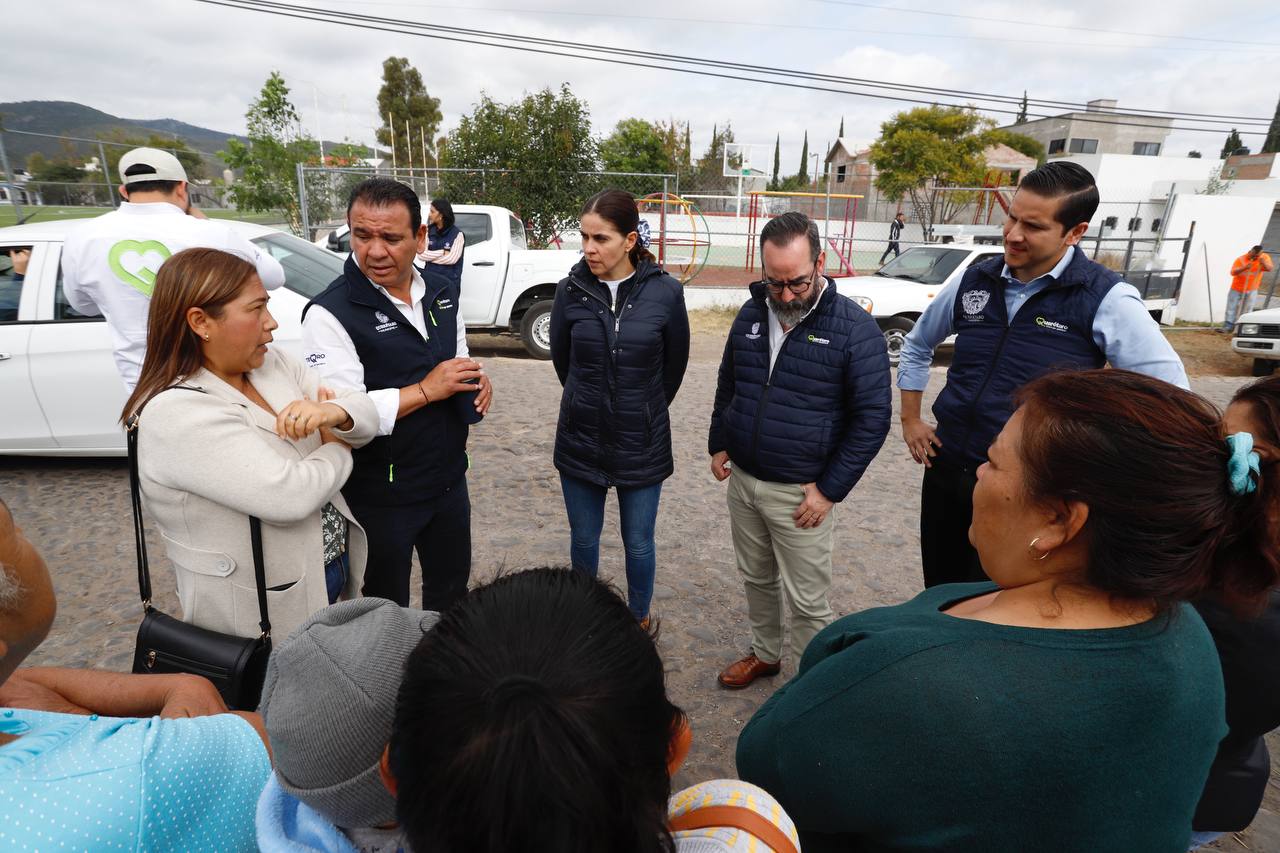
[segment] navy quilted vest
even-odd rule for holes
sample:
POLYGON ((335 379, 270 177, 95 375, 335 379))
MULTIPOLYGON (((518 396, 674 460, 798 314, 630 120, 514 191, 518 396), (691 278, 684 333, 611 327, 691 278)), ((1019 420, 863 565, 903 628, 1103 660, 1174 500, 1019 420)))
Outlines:
MULTIPOLYGON (((351 256, 347 259, 344 274, 310 302, 326 308, 338 319, 354 343, 364 370, 366 390, 404 387, 419 381, 437 364, 457 355, 458 292, 455 284, 431 271, 423 274, 427 289, 422 303, 429 335, 425 339, 405 318, 384 293, 369 282, 351 256)), ((446 491, 465 474, 467 467, 466 446, 468 427, 461 408, 473 395, 459 395, 425 406, 396 421, 392 435, 377 437, 364 447, 353 451, 353 472, 341 492, 352 505, 391 505, 428 499, 446 491)))
POLYGON ((1106 363, 1105 355, 1093 340, 1094 317, 1101 302, 1122 276, 1096 263, 1078 249, 1058 280, 1029 298, 1009 323, 1004 296, 1003 259, 998 256, 971 266, 965 273, 955 298, 953 321, 957 336, 954 355, 945 386, 933 406, 942 453, 972 470, 986 460, 988 448, 1013 412, 1013 395, 1020 386, 1054 369, 1097 369, 1106 363))

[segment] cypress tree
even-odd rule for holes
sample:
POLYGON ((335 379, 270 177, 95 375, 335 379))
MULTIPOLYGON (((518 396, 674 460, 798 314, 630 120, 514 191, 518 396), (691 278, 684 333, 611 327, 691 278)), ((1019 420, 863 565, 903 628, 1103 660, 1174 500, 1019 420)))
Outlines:
POLYGON ((773 163, 772 179, 769 185, 769 190, 777 190, 779 185, 780 177, 780 133, 775 139, 775 149, 773 163))
POLYGON ((801 183, 807 183, 808 179, 807 164, 809 153, 809 149, 807 135, 807 129, 804 135, 804 139, 800 161, 800 166, 798 174, 798 178, 801 183))
POLYGON ((1260 153, 1273 153, 1280 152, 1280 99, 1278 99, 1275 113, 1262 148, 1260 153))

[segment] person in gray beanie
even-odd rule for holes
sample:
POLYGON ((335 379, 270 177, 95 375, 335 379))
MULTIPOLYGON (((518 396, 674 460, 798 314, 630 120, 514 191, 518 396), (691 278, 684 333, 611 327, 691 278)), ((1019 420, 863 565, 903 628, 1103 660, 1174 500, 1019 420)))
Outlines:
POLYGON ((260 706, 276 767, 260 797, 257 810, 257 839, 262 852, 316 850, 370 853, 387 853, 409 849, 396 823, 395 799, 380 780, 379 763, 389 740, 405 663, 413 649, 439 618, 437 613, 405 608, 382 598, 363 598, 342 602, 316 612, 270 655, 260 706))

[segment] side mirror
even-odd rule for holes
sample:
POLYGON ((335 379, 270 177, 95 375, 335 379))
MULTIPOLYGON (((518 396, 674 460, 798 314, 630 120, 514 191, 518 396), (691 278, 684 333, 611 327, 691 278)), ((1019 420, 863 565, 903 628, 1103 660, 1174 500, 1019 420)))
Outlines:
POLYGON ((327 238, 327 245, 330 250, 335 251, 339 251, 340 245, 339 239, 336 230, 330 232, 327 238))

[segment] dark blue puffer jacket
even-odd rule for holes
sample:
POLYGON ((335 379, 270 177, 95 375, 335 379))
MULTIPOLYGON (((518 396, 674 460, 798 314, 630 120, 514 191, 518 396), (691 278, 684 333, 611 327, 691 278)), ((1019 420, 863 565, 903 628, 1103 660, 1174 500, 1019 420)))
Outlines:
POLYGON ((643 487, 661 482, 673 472, 669 407, 682 381, 689 355, 689 327, 682 286, 653 262, 641 261, 633 277, 619 286, 617 313, 610 301, 610 293, 581 260, 558 286, 551 318, 551 356, 563 388, 553 462, 565 474, 605 486, 643 487))
POLYGON ((838 292, 829 278, 816 308, 786 336, 770 376, 768 317, 763 284, 752 284, 751 295, 732 325, 721 363, 708 443, 710 454, 726 450, 733 465, 762 480, 789 483, 814 482, 828 500, 843 501, 882 446, 889 428, 891 413, 891 385, 885 341, 873 317, 838 292))

